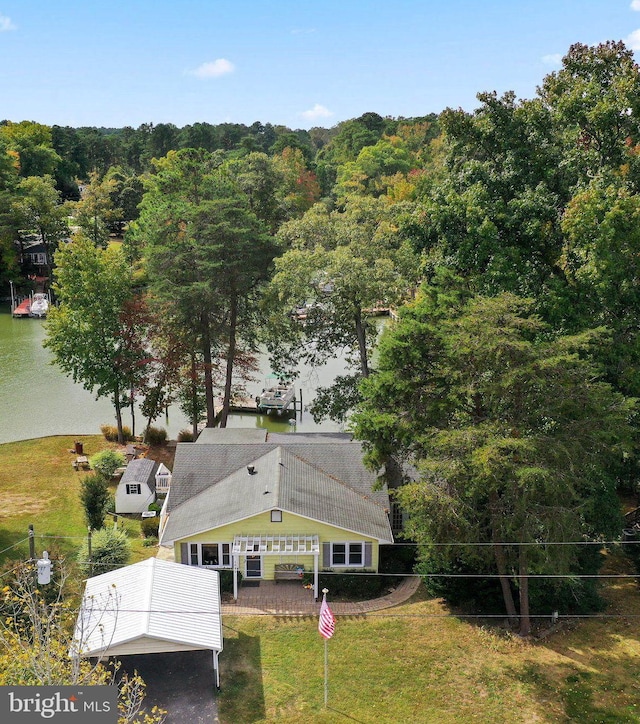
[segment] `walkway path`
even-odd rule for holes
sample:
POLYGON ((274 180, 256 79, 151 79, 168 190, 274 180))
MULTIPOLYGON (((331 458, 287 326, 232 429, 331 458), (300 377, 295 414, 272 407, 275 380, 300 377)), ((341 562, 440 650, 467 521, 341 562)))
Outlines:
MULTIPOLYGON (((271 581, 261 581, 257 588, 240 588, 238 602, 227 602, 222 604, 222 615, 315 615, 319 614, 320 602, 313 601, 312 592, 303 588, 298 582, 276 584, 271 581)), ((330 601, 331 610, 336 615, 361 615, 395 606, 408 600, 418 589, 420 582, 420 576, 405 577, 392 592, 380 598, 358 602, 346 602, 330 601)))

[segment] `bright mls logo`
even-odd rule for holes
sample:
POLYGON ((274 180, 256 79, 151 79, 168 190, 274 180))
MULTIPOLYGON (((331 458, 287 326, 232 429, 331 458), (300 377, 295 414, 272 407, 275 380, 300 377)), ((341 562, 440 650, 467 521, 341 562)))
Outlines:
POLYGON ((117 686, 88 686, 84 687, 58 686, 5 686, 0 688, 1 700, 0 713, 2 722, 30 724, 50 719, 57 724, 65 724, 69 722, 77 724, 115 724, 117 720, 117 686))

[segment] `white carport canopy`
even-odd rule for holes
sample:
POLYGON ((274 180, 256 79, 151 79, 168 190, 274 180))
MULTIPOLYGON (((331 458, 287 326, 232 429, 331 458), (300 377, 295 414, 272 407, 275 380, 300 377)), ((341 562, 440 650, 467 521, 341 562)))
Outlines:
POLYGON ((81 607, 76 624, 72 656, 104 658, 110 656, 212 649, 217 686, 219 682, 218 657, 223 648, 219 575, 216 571, 188 566, 151 557, 144 561, 87 579, 81 607))

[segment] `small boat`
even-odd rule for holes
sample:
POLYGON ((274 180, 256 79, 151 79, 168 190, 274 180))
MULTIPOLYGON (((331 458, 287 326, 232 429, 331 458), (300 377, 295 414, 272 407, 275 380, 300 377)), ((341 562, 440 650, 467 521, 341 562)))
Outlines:
POLYGON ((32 298, 29 312, 29 316, 42 318, 46 316, 49 306, 49 301, 47 295, 43 293, 35 293, 32 298))
POLYGON ((265 386, 260 395, 256 397, 256 404, 259 412, 266 413, 276 412, 279 416, 291 408, 295 410, 295 385, 272 378, 271 378, 266 381, 265 386))

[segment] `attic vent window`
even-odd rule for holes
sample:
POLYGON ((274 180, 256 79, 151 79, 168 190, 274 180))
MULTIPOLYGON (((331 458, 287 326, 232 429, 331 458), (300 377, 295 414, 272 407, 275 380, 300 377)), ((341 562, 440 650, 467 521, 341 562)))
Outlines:
POLYGON ((249 465, 247 466, 248 474, 251 475, 255 474, 255 466, 251 465, 249 465))

